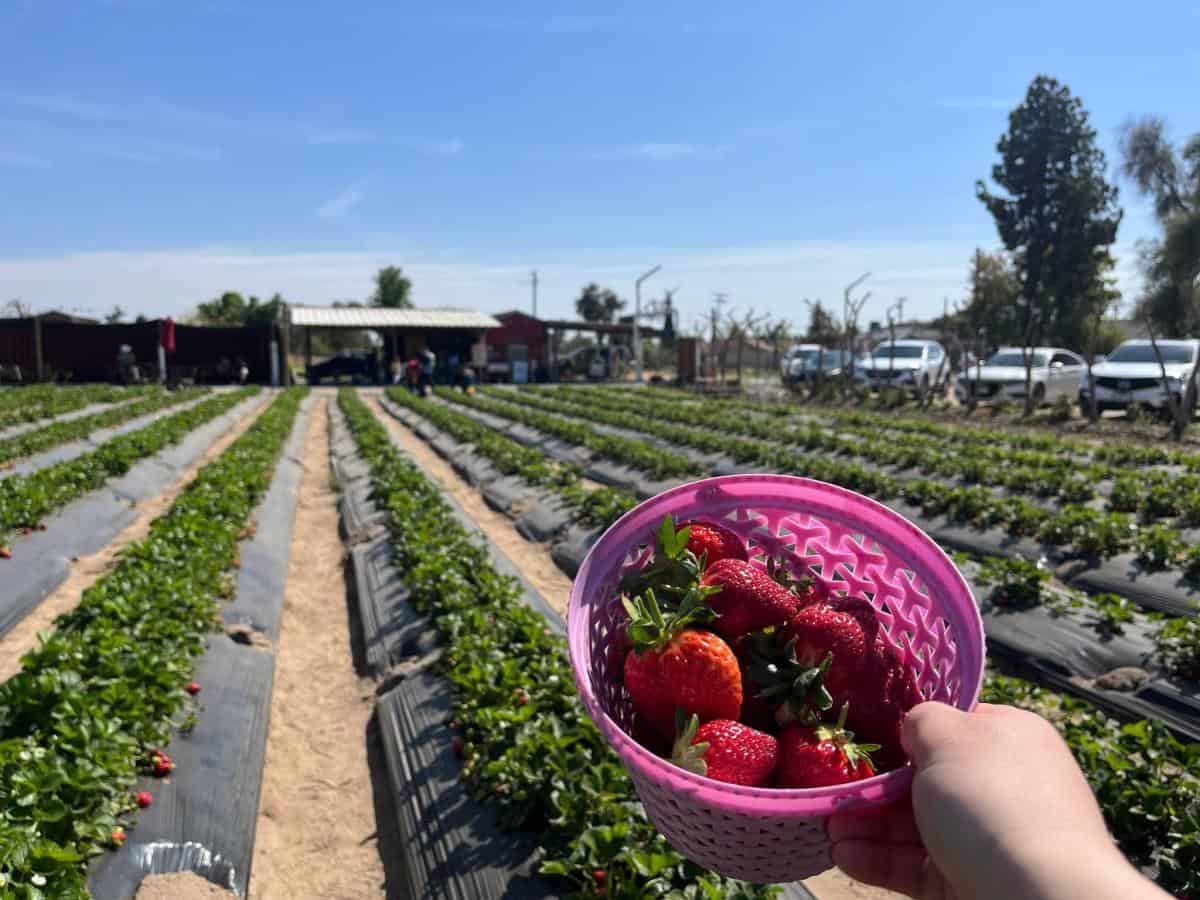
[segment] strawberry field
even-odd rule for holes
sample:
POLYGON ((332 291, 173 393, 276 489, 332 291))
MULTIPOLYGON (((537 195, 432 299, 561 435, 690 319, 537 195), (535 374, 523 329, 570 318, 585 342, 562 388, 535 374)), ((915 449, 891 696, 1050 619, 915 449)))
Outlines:
MULTIPOLYGON (((34 387, 0 392, 0 767, 0 896, 134 898, 147 878, 192 877, 238 896, 269 895, 285 877, 306 877, 300 896, 842 898, 858 889, 825 878, 771 889, 730 880, 687 861, 649 823, 627 772, 579 703, 566 652, 566 589, 601 532, 641 501, 677 484, 713 475, 760 472, 807 476, 866 493, 914 521, 952 554, 981 607, 990 659, 983 699, 1030 708, 1053 721, 1074 751, 1124 852, 1168 890, 1183 897, 1200 889, 1200 628, 1192 606, 1200 588, 1200 453, 939 423, 908 417, 702 397, 667 389, 549 386, 412 393, 402 389, 186 390, 34 387), (328 671, 291 673, 299 658, 334 637, 343 641, 325 655, 328 671), (315 886, 338 869, 365 869, 356 885, 315 886), (339 843, 334 806, 353 810, 339 843), (337 758, 313 741, 330 734, 337 758)), ((185 879, 163 883, 175 897, 205 896, 185 879)))

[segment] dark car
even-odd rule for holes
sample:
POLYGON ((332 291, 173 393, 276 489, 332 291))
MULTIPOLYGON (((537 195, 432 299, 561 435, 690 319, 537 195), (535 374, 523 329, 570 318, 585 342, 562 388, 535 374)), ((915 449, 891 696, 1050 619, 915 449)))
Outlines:
POLYGON ((354 380, 360 379, 375 380, 375 355, 367 352, 342 351, 321 362, 309 366, 306 371, 306 382, 311 385, 319 384, 323 379, 336 379, 347 376, 354 380))

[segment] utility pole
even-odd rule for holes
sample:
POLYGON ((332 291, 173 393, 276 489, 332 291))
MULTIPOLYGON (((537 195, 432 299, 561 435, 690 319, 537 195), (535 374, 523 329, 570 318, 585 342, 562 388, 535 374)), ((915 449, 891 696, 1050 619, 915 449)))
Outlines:
POLYGON ((537 318, 538 312, 537 308, 538 298, 538 274, 537 270, 532 270, 531 275, 532 301, 532 317, 537 318))
POLYGON ((643 381, 643 349, 640 337, 639 321, 641 313, 640 291, 642 282, 661 270, 661 265, 656 265, 635 280, 635 308, 633 320, 633 337, 635 356, 636 382, 640 385, 643 381))
POLYGON ((713 378, 717 373, 717 338, 720 309, 728 301, 728 294, 724 292, 714 292, 714 305, 711 312, 711 323, 710 356, 713 378))

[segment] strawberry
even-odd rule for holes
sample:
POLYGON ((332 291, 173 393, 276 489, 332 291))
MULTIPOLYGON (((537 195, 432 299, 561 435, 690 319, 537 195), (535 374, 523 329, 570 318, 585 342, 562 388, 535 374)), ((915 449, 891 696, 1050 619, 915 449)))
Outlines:
POLYGON ((0 547, 0 559, 12 559, 12 552, 10 548, 6 547, 0 547))
POLYGON ((876 610, 866 599, 857 597, 853 598, 843 596, 831 604, 837 609, 854 617, 858 622, 863 634, 866 647, 873 647, 879 631, 879 624, 876 610))
POLYGON ((690 625, 710 619, 713 614, 698 592, 688 592, 678 610, 665 619, 652 591, 635 598, 622 598, 629 616, 628 635, 632 648, 626 655, 624 666, 624 682, 636 711, 659 733, 673 739, 675 732, 675 710, 680 707, 688 715, 697 714, 702 721, 738 718, 742 701, 741 674, 737 658, 727 643, 711 632, 691 629, 690 625))
POLYGON ((137 793, 135 797, 138 808, 146 808, 152 805, 153 801, 153 797, 151 793, 147 791, 142 791, 137 793))
POLYGON ((745 544, 738 535, 726 527, 713 523, 689 520, 680 524, 679 529, 689 529, 686 547, 707 567, 722 559, 749 560, 745 544))
POLYGON ((720 615, 713 627, 722 635, 731 638, 786 622, 796 613, 801 603, 800 598, 774 580, 763 569, 742 560, 724 559, 715 563, 704 572, 700 582, 702 588, 716 588, 705 600, 720 615))
POLYGON ((166 777, 174 770, 175 765, 169 756, 159 749, 152 752, 152 774, 156 777, 166 777))
POLYGON ((901 726, 907 711, 917 704, 921 699, 913 674, 904 664, 898 652, 884 640, 878 639, 870 658, 860 674, 851 704, 851 718, 856 731, 881 746, 875 758, 881 770, 899 767, 907 761, 900 739, 901 726))
POLYGON ((187 693, 194 696, 201 692, 201 686, 197 681, 192 681, 187 685, 185 689, 187 693))
POLYGON ((602 888, 607 878, 606 870, 597 868, 598 869, 593 870, 592 877, 598 888, 602 888))
POLYGON ((860 619, 852 614, 819 601, 802 608, 789 621, 782 631, 784 642, 794 642, 795 657, 802 666, 817 667, 830 656, 824 677, 824 683, 830 694, 836 708, 849 700, 855 680, 867 657, 867 648, 860 619))
POLYGON ((781 788, 811 788, 852 782, 873 776, 875 772, 869 753, 879 748, 872 744, 858 744, 853 741, 853 734, 844 729, 848 707, 843 706, 836 724, 815 726, 791 725, 784 729, 779 740, 779 761, 775 773, 775 785, 781 788))
POLYGON ((676 722, 681 727, 672 754, 672 762, 688 771, 716 780, 747 786, 760 786, 767 783, 778 761, 779 745, 773 736, 745 725, 740 722, 723 719, 713 720, 700 725, 698 717, 694 715, 689 720, 676 722))
POLYGON ((110 834, 110 842, 115 847, 120 847, 127 841, 127 836, 122 827, 115 827, 110 834))
POLYGON ((465 740, 460 736, 456 736, 452 738, 451 747, 456 757, 461 758, 465 755, 465 740))

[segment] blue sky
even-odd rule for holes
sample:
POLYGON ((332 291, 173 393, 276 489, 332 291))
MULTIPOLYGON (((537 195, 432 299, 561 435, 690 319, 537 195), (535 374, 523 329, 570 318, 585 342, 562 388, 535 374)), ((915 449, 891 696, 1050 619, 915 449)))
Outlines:
MULTIPOLYGON (((631 298, 633 277, 655 263, 664 267, 645 293, 678 287, 677 299, 689 319, 706 311, 714 291, 728 292, 731 305, 803 321, 802 297, 840 299, 842 285, 868 270, 873 296, 863 315, 876 319, 899 294, 909 297, 908 311, 927 316, 963 295, 971 250, 997 245, 994 227, 973 193, 974 179, 988 175, 1007 113, 1036 73, 1054 74, 1082 96, 1115 170, 1118 128, 1130 115, 1164 114, 1178 139, 1200 130, 1199 3, 1182 0, 1140 6, 1104 2, 918 3, 440 3, 0 0, 0 303, 17 296, 35 305, 176 315, 225 288, 314 303, 366 296, 376 267, 395 262, 413 274, 417 303, 499 310, 528 304, 528 270, 542 271, 541 312, 566 316, 582 282, 596 280, 631 298)), ((1147 206, 1122 184, 1126 216, 1117 250, 1127 300, 1138 290, 1133 243, 1155 232, 1147 206)))

